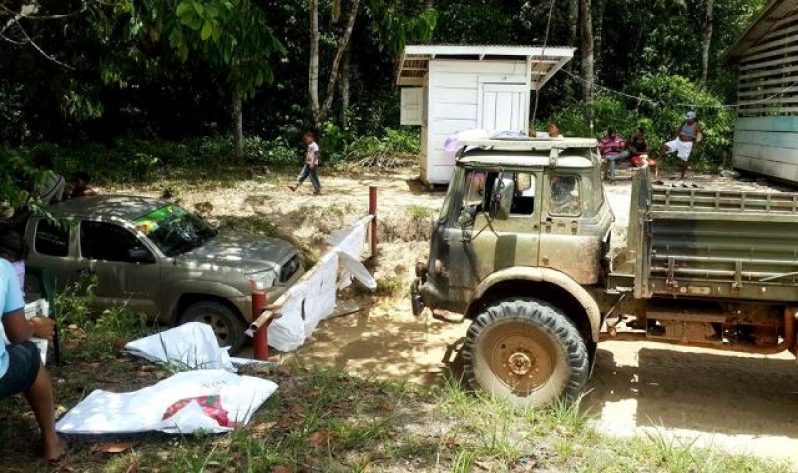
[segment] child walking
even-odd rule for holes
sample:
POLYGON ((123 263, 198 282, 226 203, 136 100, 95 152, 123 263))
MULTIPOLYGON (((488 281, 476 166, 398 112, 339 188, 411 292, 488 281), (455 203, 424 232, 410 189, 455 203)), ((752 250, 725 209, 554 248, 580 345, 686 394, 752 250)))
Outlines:
POLYGON ((314 195, 318 195, 321 189, 321 185, 318 177, 317 170, 320 158, 320 149, 313 132, 308 131, 303 134, 303 140, 307 147, 305 154, 305 159, 303 168, 298 176, 294 185, 288 187, 293 192, 309 177, 314 190, 314 195))

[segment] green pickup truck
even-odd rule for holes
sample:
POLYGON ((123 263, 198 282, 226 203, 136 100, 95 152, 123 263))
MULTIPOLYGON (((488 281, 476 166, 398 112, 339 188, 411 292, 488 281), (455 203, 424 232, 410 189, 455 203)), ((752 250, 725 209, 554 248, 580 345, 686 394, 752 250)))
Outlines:
POLYGON ((594 139, 532 140, 481 140, 464 143, 432 239, 428 262, 416 265, 417 278, 410 291, 416 315, 426 307, 459 312, 473 320, 462 349, 467 379, 476 386, 521 406, 543 405, 562 398, 572 400, 581 395, 590 375, 598 342, 605 339, 643 340, 755 353, 796 352, 796 311, 798 307, 798 194, 733 191, 694 187, 653 186, 645 167, 634 177, 627 246, 613 257, 611 240, 614 217, 601 183, 601 162, 594 139))
POLYGON ((98 196, 73 199, 47 208, 58 223, 43 217, 30 217, 26 225, 25 238, 31 250, 27 263, 30 267, 48 269, 54 276, 57 289, 62 289, 89 275, 97 279, 94 302, 99 310, 121 304, 168 325, 196 321, 210 324, 222 346, 230 346, 234 353, 245 343, 245 331, 251 321, 251 296, 253 285, 263 289, 273 301, 304 274, 299 253, 288 243, 278 239, 219 233, 197 216, 168 201, 140 197, 118 196, 98 196))

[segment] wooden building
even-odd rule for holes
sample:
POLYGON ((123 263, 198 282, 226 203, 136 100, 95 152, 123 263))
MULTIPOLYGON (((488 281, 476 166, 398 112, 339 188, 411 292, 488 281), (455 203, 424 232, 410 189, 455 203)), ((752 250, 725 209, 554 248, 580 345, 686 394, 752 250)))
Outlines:
POLYGON ((727 60, 739 66, 738 101, 738 117, 735 124, 733 163, 735 168, 798 184, 798 0, 773 0, 727 53, 727 60))
POLYGON ((460 131, 478 129, 493 131, 512 131, 528 133, 531 103, 531 91, 541 89, 573 56, 575 49, 560 47, 510 46, 412 45, 407 45, 401 60, 397 82, 401 88, 401 124, 421 126, 421 180, 430 184, 447 184, 454 170, 454 154, 443 149, 447 137, 460 131))

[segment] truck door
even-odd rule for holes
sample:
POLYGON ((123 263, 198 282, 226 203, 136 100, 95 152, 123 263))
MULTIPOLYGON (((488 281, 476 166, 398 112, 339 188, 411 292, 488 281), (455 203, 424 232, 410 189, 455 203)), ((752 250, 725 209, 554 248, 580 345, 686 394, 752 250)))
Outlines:
POLYGON ((104 221, 87 221, 80 222, 79 235, 80 256, 78 260, 80 270, 94 274, 97 278, 96 301, 99 306, 106 308, 116 305, 127 304, 136 312, 152 316, 159 315, 158 298, 161 292, 161 282, 160 265, 150 249, 129 229, 117 223, 104 221))
POLYGON ((598 242, 593 237, 580 235, 579 226, 585 212, 584 205, 589 194, 585 182, 579 174, 550 170, 546 173, 545 194, 541 224, 539 266, 558 270, 568 275, 581 284, 592 284, 598 280, 596 260, 597 248, 592 247, 598 242))
MULTIPOLYGON (((66 222, 60 223, 55 223, 43 218, 34 218, 29 221, 26 232, 28 242, 31 247, 27 260, 27 266, 50 270, 54 277, 56 289, 61 292, 69 285, 77 281, 76 264, 76 252, 71 237, 74 232, 72 225, 66 222)), ((32 288, 36 294, 40 294, 40 288, 32 288)))
POLYGON ((530 171, 507 171, 497 172, 471 171, 467 173, 462 208, 465 215, 473 216, 472 223, 451 227, 448 235, 450 270, 450 284, 455 287, 473 289, 482 280, 495 271, 514 266, 534 266, 538 265, 540 208, 540 198, 539 173, 530 171))

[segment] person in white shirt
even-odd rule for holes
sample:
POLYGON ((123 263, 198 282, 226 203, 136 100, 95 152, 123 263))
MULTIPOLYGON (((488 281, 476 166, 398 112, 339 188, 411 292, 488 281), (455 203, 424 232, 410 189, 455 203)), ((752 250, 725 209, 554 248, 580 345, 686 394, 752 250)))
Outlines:
POLYGON ((289 189, 293 192, 309 177, 314 190, 314 195, 318 195, 321 189, 321 185, 318 177, 317 170, 320 160, 320 150, 319 146, 316 142, 315 134, 308 130, 303 136, 303 140, 307 147, 305 154, 305 158, 304 165, 296 180, 296 184, 289 186, 289 189))

